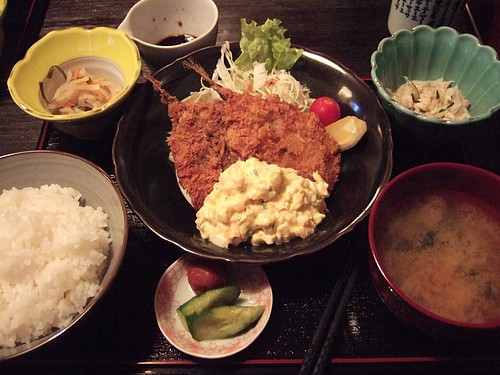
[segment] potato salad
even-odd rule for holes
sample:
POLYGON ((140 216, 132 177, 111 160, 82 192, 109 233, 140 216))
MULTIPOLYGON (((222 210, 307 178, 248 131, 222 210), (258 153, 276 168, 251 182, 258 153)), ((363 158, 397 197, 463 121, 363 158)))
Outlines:
POLYGON ((251 158, 245 161, 239 161, 233 164, 222 173, 212 192, 207 196, 202 207, 197 213, 196 225, 202 237, 221 247, 236 246, 242 242, 249 240, 253 245, 284 243, 296 237, 304 238, 312 234, 317 226, 325 217, 326 207, 325 199, 328 195, 328 185, 317 172, 313 174, 314 181, 300 176, 292 168, 282 168, 277 165, 265 163, 255 158, 251 158))

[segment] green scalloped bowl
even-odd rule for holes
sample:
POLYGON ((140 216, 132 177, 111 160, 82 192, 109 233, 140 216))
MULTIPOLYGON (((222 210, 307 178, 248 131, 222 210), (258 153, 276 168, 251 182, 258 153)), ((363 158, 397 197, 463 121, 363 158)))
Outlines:
POLYGON ((461 34, 449 27, 432 28, 423 24, 411 30, 403 30, 396 32, 393 36, 385 38, 379 43, 378 48, 371 56, 371 77, 376 87, 379 98, 393 120, 392 124, 410 131, 421 138, 430 137, 434 140, 438 138, 445 140, 455 140, 466 135, 471 126, 488 119, 500 109, 500 63, 493 48, 481 44, 475 36, 468 34, 461 34), (471 119, 446 121, 418 115, 393 100, 385 89, 396 90, 404 81, 404 75, 413 80, 434 80, 440 78, 447 80, 454 80, 463 94, 471 103, 469 110, 471 119))
POLYGON ((125 32, 113 28, 105 27, 87 28, 73 27, 50 32, 30 47, 24 58, 17 63, 13 68, 7 82, 10 93, 15 103, 22 109, 33 117, 52 122, 62 131, 79 138, 97 138, 103 135, 103 129, 114 123, 108 116, 117 109, 133 89, 141 71, 141 61, 138 49, 136 45, 125 32), (109 60, 109 65, 117 68, 106 67, 120 76, 123 84, 122 90, 103 106, 97 109, 75 114, 62 115, 49 113, 40 97, 39 83, 45 79, 51 66, 67 63, 76 59, 92 59, 96 60, 95 64, 104 67, 109 60))

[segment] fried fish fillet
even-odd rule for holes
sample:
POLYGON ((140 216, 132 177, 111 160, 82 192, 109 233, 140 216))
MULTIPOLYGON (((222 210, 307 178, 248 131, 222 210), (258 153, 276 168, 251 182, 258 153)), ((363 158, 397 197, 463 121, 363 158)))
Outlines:
POLYGON ((188 193, 195 209, 199 209, 217 181, 221 172, 237 161, 255 157, 263 161, 294 169, 303 177, 312 179, 313 172, 318 172, 327 183, 330 190, 338 179, 340 168, 340 154, 337 143, 326 133, 315 114, 302 112, 295 106, 282 101, 277 95, 262 97, 246 93, 240 94, 219 87, 217 90, 223 98, 209 103, 169 101, 168 113, 172 123, 172 131, 167 140, 174 158, 176 171, 180 184, 188 193))

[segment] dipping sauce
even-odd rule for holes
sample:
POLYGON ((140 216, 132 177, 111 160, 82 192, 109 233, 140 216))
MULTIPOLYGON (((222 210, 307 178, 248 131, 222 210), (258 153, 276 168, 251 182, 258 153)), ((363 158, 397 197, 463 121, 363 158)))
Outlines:
POLYGON ((418 194, 406 200, 386 214, 380 226, 381 262, 389 278, 412 300, 426 309, 440 316, 456 321, 470 323, 488 323, 500 320, 500 213, 485 205, 482 201, 465 193, 459 193, 450 189, 443 189, 433 194, 418 194))
POLYGON ((219 180, 214 186, 213 190, 205 199, 204 204, 197 214, 196 224, 202 237, 221 247, 235 246, 249 239, 253 245, 284 243, 296 237, 305 238, 314 232, 315 228, 325 218, 326 206, 324 200, 328 195, 328 185, 317 172, 313 174, 315 181, 299 176, 295 170, 290 168, 282 168, 275 164, 268 164, 253 157, 245 161, 238 161, 221 173, 219 180))
POLYGON ((190 34, 178 34, 174 35, 171 35, 164 38, 155 44, 159 45, 160 46, 173 46, 181 44, 186 43, 195 39, 197 37, 190 34))

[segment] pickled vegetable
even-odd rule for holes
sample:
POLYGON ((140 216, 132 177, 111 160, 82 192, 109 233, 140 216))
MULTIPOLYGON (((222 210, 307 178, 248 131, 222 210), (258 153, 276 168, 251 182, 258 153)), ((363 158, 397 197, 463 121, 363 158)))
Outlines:
POLYGON ((198 341, 207 340, 211 340, 229 338, 247 329, 260 319, 265 309, 265 306, 238 306, 222 306, 211 308, 203 313, 190 323, 189 329, 193 338, 198 341))
POLYGON ((201 314, 213 307, 225 305, 233 305, 239 297, 241 290, 236 286, 232 285, 221 288, 208 290, 192 298, 180 306, 177 310, 178 315, 185 329, 189 329, 190 323, 196 319, 201 314))

